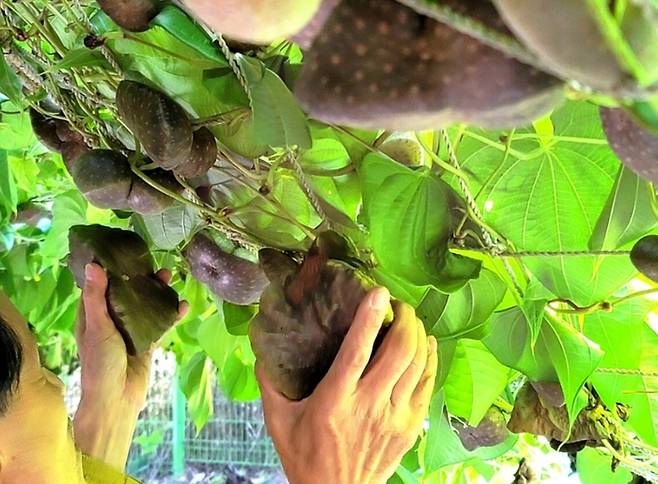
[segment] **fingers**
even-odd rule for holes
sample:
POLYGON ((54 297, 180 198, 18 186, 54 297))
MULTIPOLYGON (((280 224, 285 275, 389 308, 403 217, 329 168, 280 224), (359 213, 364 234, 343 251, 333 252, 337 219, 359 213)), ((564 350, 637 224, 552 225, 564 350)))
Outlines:
POLYGON ((416 353, 412 361, 395 386, 391 395, 391 403, 394 405, 408 405, 409 402, 424 372, 428 359, 428 341, 423 324, 420 320, 416 319, 417 337, 417 343, 416 353))
POLYGON ((433 392, 438 369, 438 364, 437 341, 432 335, 429 339, 427 361, 425 369, 421 378, 411 398, 412 407, 417 409, 424 417, 427 413, 433 392))
POLYGON ((261 363, 257 361, 255 367, 256 378, 260 389, 265 421, 271 435, 277 434, 279 426, 283 423, 279 420, 285 418, 290 415, 290 407, 296 403, 289 400, 277 390, 269 379, 261 363))
POLYGON ((172 274, 171 270, 167 269, 162 269, 157 272, 156 271, 155 277, 159 279, 164 283, 168 285, 171 282, 172 274))
POLYGON ((186 301, 182 301, 179 303, 178 314, 178 319, 179 321, 183 319, 187 314, 189 311, 190 307, 188 302, 186 301))
MULTIPOLYGON (((165 284, 169 285, 172 278, 172 274, 171 270, 167 269, 162 269, 156 272, 155 277, 165 284)), ((179 321, 183 319, 187 314, 190 307, 188 301, 181 301, 179 305, 178 316, 179 321)))
POLYGON ((396 317, 363 380, 363 385, 367 392, 377 398, 383 398, 390 399, 394 387, 414 359, 417 351, 418 341, 418 324, 413 308, 406 303, 398 303, 395 308, 396 317))
POLYGON ((371 357, 373 346, 390 304, 390 294, 386 288, 374 288, 363 300, 358 309, 353 322, 331 367, 325 377, 316 389, 314 393, 326 392, 334 397, 340 398, 352 394, 355 390, 371 357))
POLYGON ((105 271, 98 265, 93 263, 87 265, 85 269, 85 283, 82 296, 84 308, 85 333, 89 332, 93 332, 97 334, 101 337, 108 337, 117 331, 112 320, 109 315, 107 307, 106 296, 108 281, 105 271))

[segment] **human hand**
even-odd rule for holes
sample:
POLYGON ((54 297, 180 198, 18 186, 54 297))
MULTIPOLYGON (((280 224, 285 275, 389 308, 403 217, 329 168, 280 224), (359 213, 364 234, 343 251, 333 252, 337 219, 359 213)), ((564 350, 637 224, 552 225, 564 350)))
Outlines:
MULTIPOLYGON (((86 268, 86 280, 76 330, 76 337, 81 365, 81 381, 82 397, 74 419, 75 441, 82 452, 118 469, 124 468, 138 415, 145 403, 147 394, 152 351, 136 356, 129 355, 123 338, 115 326, 109 314, 106 299, 108 281, 105 271, 97 264, 89 264, 86 268)), ((172 274, 166 269, 155 275, 167 284, 172 274)), ((181 302, 178 316, 183 316, 187 310, 187 303, 181 302)))
POLYGON ((390 297, 387 290, 378 287, 369 293, 359 307, 353 323, 330 370, 311 396, 299 402, 290 401, 277 391, 257 361, 256 372, 261 390, 266 423, 291 484, 300 484, 321 482, 335 484, 383 484, 394 472, 406 452, 413 447, 428 411, 437 371, 437 344, 434 337, 427 337, 423 326, 410 306, 402 303, 396 305, 396 317, 374 359, 369 363, 374 343, 385 316, 390 297))

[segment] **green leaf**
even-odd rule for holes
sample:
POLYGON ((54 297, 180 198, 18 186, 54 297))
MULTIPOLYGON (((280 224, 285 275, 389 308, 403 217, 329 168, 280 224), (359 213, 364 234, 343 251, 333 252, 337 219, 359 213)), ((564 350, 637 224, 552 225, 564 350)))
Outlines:
POLYGON ((244 355, 242 348, 236 348, 229 356, 225 364, 219 372, 219 381, 222 391, 233 400, 246 402, 258 399, 259 395, 259 388, 256 380, 254 376, 254 365, 251 355, 244 355))
POLYGON ((213 414, 213 400, 212 383, 213 367, 212 362, 203 352, 198 352, 191 359, 181 370, 179 376, 181 388, 187 399, 187 405, 188 411, 195 425, 197 433, 199 433, 213 414))
POLYGON ((244 336, 248 334, 249 323, 258 312, 258 305, 244 306, 240 306, 224 301, 223 308, 224 318, 227 330, 231 335, 238 336, 244 336))
POLYGON ((364 159, 359 173, 363 188, 365 220, 370 231, 370 240, 382 271, 388 272, 417 286, 432 286, 444 292, 454 291, 464 286, 469 279, 477 277, 481 262, 449 253, 448 242, 451 236, 449 200, 451 195, 449 187, 427 170, 414 171, 396 163, 383 156, 371 154, 364 159))
POLYGON ((96 50, 85 48, 80 48, 68 51, 63 58, 56 63, 49 69, 51 72, 74 67, 82 67, 101 66, 107 63, 105 60, 96 50))
POLYGON ((87 223, 86 214, 87 202, 81 194, 75 190, 70 190, 60 195, 55 198, 52 211, 53 215, 53 220, 51 228, 47 235, 41 250, 41 255, 45 258, 52 258, 58 260, 62 259, 69 253, 68 234, 69 229, 75 225, 87 223))
POLYGON ((17 196, 17 192, 15 182, 10 167, 6 151, 0 151, 0 203, 3 209, 0 215, 4 214, 5 218, 16 211, 18 201, 17 196))
POLYGON ((450 413, 467 419, 470 426, 477 426, 491 406, 504 390, 513 371, 502 365, 498 361, 487 349, 482 342, 464 339, 458 341, 456 347, 451 367, 443 387, 446 405, 450 413))
MULTIPOLYGON (((255 358, 249 340, 246 336, 235 336, 229 333, 225 324, 223 311, 220 311, 202 322, 198 329, 197 336, 198 343, 210 357, 218 369, 219 384, 229 398, 244 401, 255 400, 258 396, 257 385, 254 372, 255 358)), ((219 309, 223 306, 221 301, 215 300, 215 303, 219 309)))
POLYGON ((637 240, 654 228, 658 222, 652 210, 652 202, 655 197, 652 185, 642 179, 628 168, 621 166, 618 175, 605 207, 599 218, 589 243, 590 250, 614 250, 637 240))
POLYGON ((603 353, 598 345, 562 321, 547 314, 542 323, 536 343, 533 348, 528 322, 523 312, 518 306, 493 315, 492 324, 492 332, 482 341, 502 364, 526 374, 532 381, 559 381, 564 393, 570 418, 575 418, 580 409, 576 398, 582 386, 590 376, 601 360, 603 353))
MULTIPOLYGON (((456 149, 463 172, 468 173, 471 191, 479 194, 478 201, 486 222, 495 228, 513 243, 516 249, 531 251, 588 251, 588 245, 620 169, 620 162, 609 147, 602 129, 597 107, 583 102, 570 102, 552 114, 554 133, 550 145, 542 144, 540 136, 531 129, 519 129, 511 133, 489 132, 465 128, 456 149), (509 138, 509 149, 501 140, 501 136, 509 138)), ((608 297, 637 273, 627 257, 603 256, 562 256, 558 257, 524 257, 524 265, 557 297, 568 299, 581 306, 586 306, 608 297)))
POLYGON ((9 98, 18 106, 23 100, 22 87, 21 83, 14 71, 8 64, 4 55, 0 54, 0 92, 9 98))
POLYGON ((429 333, 434 335, 441 341, 453 338, 461 338, 480 339, 485 336, 488 331, 487 324, 488 319, 503 299, 507 289, 506 284, 494 273, 487 269, 483 269, 478 278, 470 280, 465 286, 448 296, 433 290, 429 292, 417 310, 417 315, 424 323, 429 333))
POLYGON ((471 452, 464 448, 457 434, 452 428, 444 411, 444 400, 442 392, 437 392, 432 399, 430 407, 430 420, 429 429, 427 433, 425 451, 422 459, 426 475, 443 467, 476 459, 488 460, 493 459, 507 452, 515 445, 518 438, 517 434, 510 433, 506 441, 495 446, 487 447, 482 447, 471 452))
POLYGON ((165 250, 173 250, 177 248, 179 244, 189 239, 195 228, 200 224, 197 210, 189 206, 177 202, 160 214, 136 216, 143 220, 145 229, 150 239, 156 247, 165 250))
POLYGON ((624 468, 618 468, 614 473, 611 469, 611 456, 604 454, 593 448, 586 447, 577 453, 576 467, 577 467, 578 476, 583 484, 598 484, 602 483, 611 484, 627 484, 633 481, 633 476, 631 472, 624 468))
POLYGON ((638 374, 623 374, 624 370, 632 372, 637 371, 658 372, 658 336, 645 321, 648 312, 654 308, 656 302, 640 298, 634 298, 616 306, 611 313, 598 312, 585 317, 584 327, 587 337, 598 343, 605 353, 599 366, 613 372, 595 372, 591 380, 604 402, 612 409, 617 402, 625 403, 631 407, 628 425, 649 444, 654 446, 658 446, 658 384, 655 377, 638 374), (614 373, 618 369, 621 373, 614 373))
POLYGON ((32 146, 36 141, 32 128, 29 115, 27 111, 21 111, 19 106, 11 102, 3 103, 3 109, 13 113, 11 114, 3 114, 0 123, 0 150, 23 150, 32 146), (20 111, 16 114, 12 114, 17 111, 20 111))
POLYGON ((263 143, 276 147, 297 146, 303 149, 311 147, 312 143, 308 124, 305 115, 299 107, 294 97, 280 78, 274 73, 265 67, 263 63, 256 59, 237 54, 236 59, 246 79, 249 89, 253 112, 254 126, 255 135, 262 139, 263 143))
POLYGON ((226 59, 217 46, 208 37, 204 30, 184 12, 177 7, 172 5, 166 5, 151 23, 157 25, 165 29, 177 39, 206 57, 214 61, 219 65, 228 65, 226 59))

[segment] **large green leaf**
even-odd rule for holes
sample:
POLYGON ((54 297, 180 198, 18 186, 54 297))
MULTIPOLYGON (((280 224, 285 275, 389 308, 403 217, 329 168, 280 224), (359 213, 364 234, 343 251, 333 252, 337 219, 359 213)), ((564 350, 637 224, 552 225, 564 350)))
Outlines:
POLYGON ((600 367, 613 372, 596 372, 592 377, 592 381, 600 395, 609 407, 614 408, 615 402, 621 402, 629 405, 631 409, 628 423, 638 435, 653 446, 658 445, 658 378, 637 374, 623 374, 624 370, 654 373, 658 371, 658 336, 645 321, 646 314, 655 306, 655 301, 635 298, 615 307, 612 313, 599 312, 586 316, 584 326, 587 337, 598 343, 605 352, 600 367), (621 373, 613 373, 618 369, 621 373))
POLYGON ((224 56, 217 45, 215 45, 201 27, 184 12, 179 8, 173 5, 166 5, 160 12, 153 21, 154 24, 161 26, 177 39, 203 55, 219 64, 228 65, 224 56))
POLYGON ((57 196, 54 201, 52 212, 53 216, 52 226, 41 248, 41 255, 45 258, 51 258, 59 260, 66 256, 69 252, 68 235, 68 231, 72 226, 88 222, 86 216, 87 202, 79 192, 74 190, 70 190, 57 196))
MULTIPOLYGON (((481 194, 478 199, 486 220, 521 250, 540 251, 587 251, 589 243, 621 165, 604 138, 597 107, 588 104, 573 102, 554 112, 552 119, 554 135, 538 134, 531 130, 518 130, 511 134, 495 133, 466 129, 457 148, 457 155, 464 171, 470 175, 472 192, 481 194), (509 140, 509 151, 506 145, 504 136, 509 140)), ((544 285, 559 297, 567 298, 582 306, 604 299, 628 281, 636 272, 626 257, 562 256, 558 257, 527 257, 522 261, 544 285)))
POLYGON ((181 370, 179 374, 180 387, 187 398, 187 408, 198 433, 205 425, 213 414, 213 394, 212 387, 213 368, 212 361, 202 352, 197 352, 181 370))
POLYGON ((136 215, 135 217, 141 217, 146 231, 151 241, 157 248, 165 250, 173 250, 184 241, 188 240, 195 228, 199 225, 200 221, 198 213, 194 208, 180 203, 176 203, 160 214, 145 215, 141 216, 136 215))
POLYGON ((577 453, 576 467, 577 465, 578 476, 583 484, 598 484, 602 483, 611 484, 627 484, 633 481, 633 476, 631 472, 623 468, 618 468, 614 473, 611 469, 611 457, 593 448, 587 447, 577 453))
POLYGON ((302 149, 311 147, 312 143, 308 124, 305 116, 292 94, 280 78, 260 61, 240 54, 236 54, 236 59, 247 82, 253 111, 254 123, 254 134, 261 139, 263 143, 276 147, 297 146, 302 149))
POLYGON ((0 55, 0 93, 6 96, 18 105, 23 99, 21 83, 16 74, 10 67, 7 62, 4 55, 0 55))
POLYGON ((654 197, 652 185, 641 178, 623 165, 619 171, 613 189, 599 218, 589 243, 589 247, 593 250, 616 249, 636 240, 649 232, 658 223, 651 207, 654 197))
POLYGON ((449 296, 432 289, 424 298, 417 310, 417 315, 424 323, 429 333, 434 335, 441 341, 454 338, 463 338, 480 339, 485 336, 488 331, 488 319, 501 302, 507 290, 505 283, 494 273, 487 269, 483 269, 477 279, 471 280, 463 287, 449 296))
POLYGON ((493 403, 500 395, 506 386, 513 371, 499 363, 482 342, 473 340, 464 339, 457 342, 455 352, 447 378, 443 386, 446 405, 451 414, 465 418, 470 426, 477 426, 493 403))
POLYGON ((454 291, 464 286, 469 279, 477 277, 481 262, 450 253, 448 249, 448 242, 451 236, 449 200, 451 195, 449 187, 427 170, 415 171, 398 164, 383 156, 372 154, 365 158, 360 168, 360 173, 363 189, 365 220, 370 231, 370 241, 382 269, 418 286, 432 286, 446 292, 454 291))
POLYGON ((214 300, 218 312, 204 320, 199 327, 196 336, 198 343, 212 360, 218 369, 219 384, 229 398, 244 401, 255 400, 258 396, 257 385, 254 372, 255 357, 251 349, 249 339, 245 336, 233 336, 227 329, 222 308, 222 301, 214 300))
POLYGON ((0 206, 3 210, 0 213, 0 219, 7 217, 15 211, 18 203, 16 186, 13 175, 11 171, 6 151, 0 151, 0 206))
POLYGON ((582 386, 590 376, 601 360, 603 353, 597 344, 578 332, 569 325, 554 317, 547 314, 541 325, 536 343, 533 348, 531 334, 527 319, 519 306, 493 315, 491 333, 482 341, 500 362, 525 374, 533 381, 559 381, 564 393, 570 417, 574 419, 580 409, 577 396, 582 386))

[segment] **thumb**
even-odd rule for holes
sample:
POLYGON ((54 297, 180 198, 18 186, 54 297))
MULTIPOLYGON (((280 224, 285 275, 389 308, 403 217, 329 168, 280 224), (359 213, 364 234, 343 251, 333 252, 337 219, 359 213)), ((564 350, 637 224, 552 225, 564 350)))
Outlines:
POLYGON ((117 331, 111 318, 108 311, 106 298, 106 294, 108 286, 108 280, 105 272, 99 265, 91 263, 85 267, 85 284, 82 295, 84 308, 85 320, 85 332, 92 332, 108 337, 117 331))
POLYGON ((294 402, 289 400, 276 389, 268 377, 262 364, 257 361, 255 367, 255 371, 261 394, 264 415, 266 424, 269 431, 272 436, 278 435, 280 430, 284 432, 285 421, 293 417, 293 407, 299 402, 294 402))

